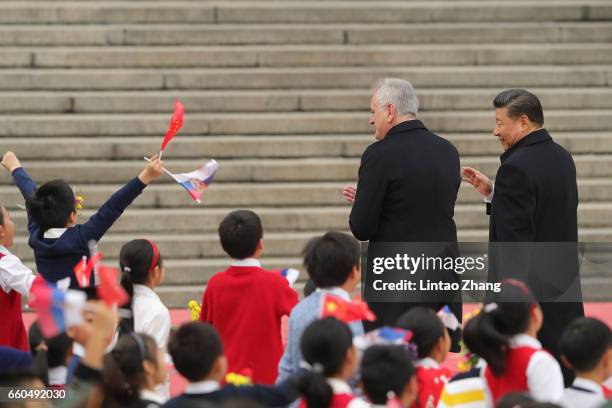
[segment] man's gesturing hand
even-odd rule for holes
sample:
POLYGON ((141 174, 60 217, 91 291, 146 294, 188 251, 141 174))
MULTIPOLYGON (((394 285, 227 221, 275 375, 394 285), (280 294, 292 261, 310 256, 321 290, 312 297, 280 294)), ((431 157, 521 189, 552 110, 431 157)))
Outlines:
POLYGON ((463 181, 464 181, 470 184, 481 194, 485 197, 488 197, 491 193, 493 189, 493 184, 489 178, 482 173, 470 167, 462 167, 461 173, 463 181))

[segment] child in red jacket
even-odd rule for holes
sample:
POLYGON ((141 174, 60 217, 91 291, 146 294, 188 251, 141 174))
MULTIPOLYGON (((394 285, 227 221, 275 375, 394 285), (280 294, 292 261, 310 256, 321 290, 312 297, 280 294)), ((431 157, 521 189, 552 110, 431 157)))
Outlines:
POLYGON ((261 255, 263 248, 263 231, 260 219, 254 212, 246 210, 238 210, 230 213, 222 221, 218 230, 221 244, 224 250, 233 260, 231 266, 224 271, 216 274, 210 279, 203 296, 200 320, 209 323, 217 329, 225 346, 229 366, 227 371, 240 373, 248 371, 255 383, 274 384, 278 373, 278 363, 283 352, 281 336, 281 318, 289 314, 298 300, 298 295, 280 274, 263 269, 258 259, 261 255))

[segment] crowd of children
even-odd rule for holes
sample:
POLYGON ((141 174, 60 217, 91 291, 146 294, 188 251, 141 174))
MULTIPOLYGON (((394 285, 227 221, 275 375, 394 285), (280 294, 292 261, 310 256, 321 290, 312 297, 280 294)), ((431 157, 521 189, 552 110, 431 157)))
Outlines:
MULTIPOLYGON (((361 280, 359 244, 351 235, 331 231, 310 240, 303 250, 303 264, 309 277, 308 291, 302 299, 281 274, 261 267, 260 259, 264 251, 262 222, 255 212, 241 209, 228 214, 218 227, 220 245, 231 259, 229 268, 212 276, 204 292, 199 319, 172 329, 169 311, 155 291, 165 276, 164 260, 155 241, 137 238, 124 244, 119 255, 121 286, 129 296, 124 305, 110 306, 97 296, 95 273, 84 289, 78 281, 73 268, 84 257, 92 257, 90 240, 98 241, 149 183, 162 174, 163 163, 155 156, 140 174, 111 196, 87 222, 79 225, 76 194, 65 181, 49 181, 38 188, 11 151, 2 157, 2 165, 11 173, 26 202, 29 239, 39 273, 46 281, 63 290, 74 289, 87 293, 81 320, 55 336, 45 337, 35 322, 27 333, 22 316, 22 296, 28 296, 37 276, 7 249, 12 246, 15 228, 7 209, 0 206, 0 388, 48 387, 57 391, 70 391, 60 398, 38 402, 36 406, 77 407, 177 407, 282 407, 325 408, 388 407, 392 408, 479 407, 603 407, 611 393, 605 384, 612 375, 612 332, 604 322, 593 318, 578 318, 559 336, 560 364, 536 339, 543 320, 540 306, 525 283, 513 280, 503 281, 501 289, 463 328, 463 344, 473 355, 470 368, 457 374, 448 363, 452 335, 458 335, 437 310, 415 306, 398 319, 393 327, 380 330, 402 335, 391 339, 381 335, 364 348, 356 347, 367 334, 361 320, 339 315, 322 316, 322 305, 330 296, 347 307, 357 305, 350 299, 361 280), (182 393, 171 398, 169 391, 169 364, 189 382, 182 393), (228 372, 247 376, 253 383, 240 386, 226 381, 228 372), (576 377, 572 384, 564 384, 560 363, 574 371, 576 377), (285 345, 282 337, 284 316, 288 316, 285 345)), ((28 401, 0 402, 7 407, 30 406, 28 401)))

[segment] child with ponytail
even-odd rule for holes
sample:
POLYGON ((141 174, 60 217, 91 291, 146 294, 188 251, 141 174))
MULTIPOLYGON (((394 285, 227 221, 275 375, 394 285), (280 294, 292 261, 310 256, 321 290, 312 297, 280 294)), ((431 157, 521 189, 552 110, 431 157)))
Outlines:
POLYGON ((304 331, 300 342, 300 346, 305 365, 310 372, 299 378, 297 388, 303 396, 299 408, 352 408, 369 407, 369 404, 353 395, 347 380, 355 374, 358 364, 357 352, 353 345, 352 332, 346 324, 334 318, 326 318, 312 322, 304 331))
MULTIPOLYGON (((153 289, 162 283, 165 271, 161 255, 156 244, 152 241, 144 239, 135 239, 125 244, 121 249, 119 257, 119 262, 122 273, 121 283, 130 297, 130 301, 125 307, 131 309, 132 318, 122 319, 119 328, 120 334, 135 332, 141 333, 151 336, 155 341, 161 352, 166 353, 167 345, 171 327, 170 312, 153 289)), ((169 380, 157 391, 165 398, 169 398, 169 380)))
POLYGON ((165 381, 167 374, 166 369, 165 356, 159 349, 153 338, 145 334, 138 334, 133 332, 121 337, 112 351, 105 356, 102 377, 104 396, 103 408, 112 408, 116 407, 129 408, 136 408, 145 407, 149 408, 160 407, 165 400, 154 391, 157 385, 161 384, 165 381))
POLYGON ((543 402, 556 402, 562 397, 564 390, 564 383, 560 366, 553 356, 544 350, 536 337, 542 325, 543 320, 541 308, 529 289, 523 282, 511 279, 502 282, 501 289, 493 301, 484 306, 482 312, 468 322, 464 330, 464 340, 467 347, 486 361, 487 365, 483 371, 487 406, 492 406, 505 395, 514 392, 528 392, 535 400, 543 402))

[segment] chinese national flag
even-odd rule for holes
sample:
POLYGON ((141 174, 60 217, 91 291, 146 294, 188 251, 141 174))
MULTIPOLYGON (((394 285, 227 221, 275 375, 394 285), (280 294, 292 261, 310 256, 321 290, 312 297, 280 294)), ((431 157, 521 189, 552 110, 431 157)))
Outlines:
POLYGON ((169 128, 165 137, 161 145, 161 151, 164 151, 167 145, 170 141, 179 131, 183 125, 184 111, 184 107, 182 103, 177 100, 174 104, 174 112, 171 119, 169 128))
POLYGON ((78 283, 80 287, 86 287, 90 286, 91 274, 93 270, 96 263, 100 261, 103 257, 103 253, 97 253, 87 261, 85 257, 74 267, 74 272, 78 283))
POLYGON ((97 290, 100 297, 108 306, 118 305, 120 306, 126 303, 130 298, 118 281, 118 269, 109 267, 102 265, 98 265, 98 273, 100 280, 100 285, 97 290))
POLYGON ((324 294, 321 313, 321 318, 330 317, 334 317, 346 323, 360 320, 375 321, 377 316, 368 308, 367 304, 359 299, 355 299, 352 301, 346 301, 336 296, 328 294, 324 294))

